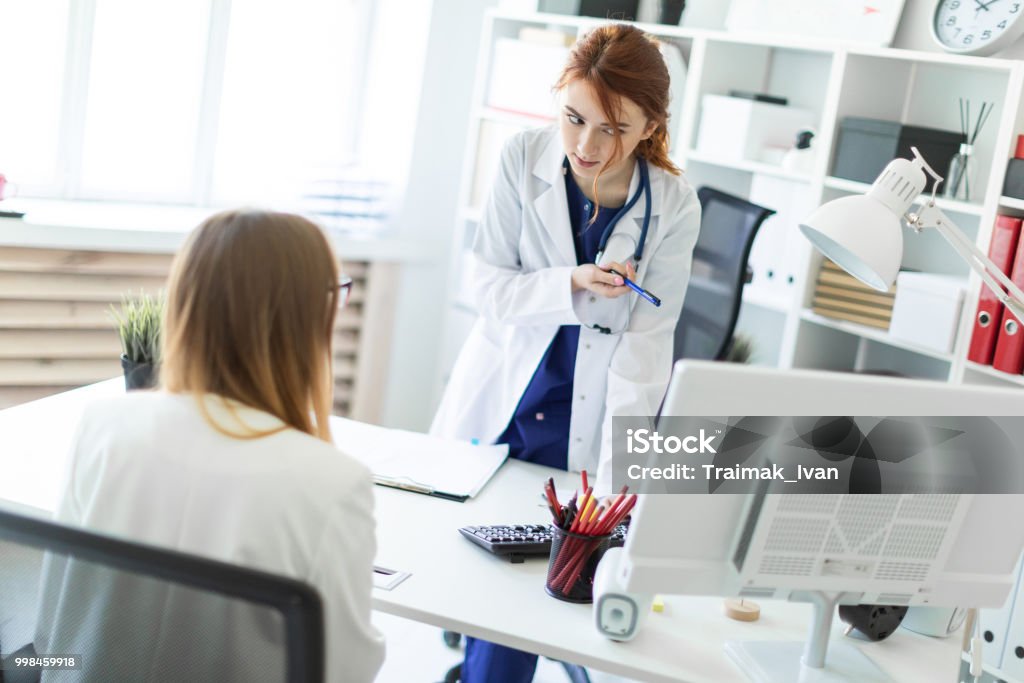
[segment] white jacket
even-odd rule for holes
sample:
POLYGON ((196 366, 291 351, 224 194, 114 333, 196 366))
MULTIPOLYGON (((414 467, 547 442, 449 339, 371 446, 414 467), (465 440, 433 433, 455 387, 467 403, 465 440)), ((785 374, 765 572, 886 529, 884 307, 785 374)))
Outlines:
MULTIPOLYGON (((568 460, 570 470, 598 469, 598 490, 610 493, 611 416, 656 415, 670 375, 674 330, 684 298, 700 222, 700 207, 696 194, 684 179, 651 165, 652 214, 644 252, 637 268, 637 282, 663 300, 657 308, 632 293, 614 300, 571 289, 571 272, 576 266, 562 165, 564 155, 558 130, 551 126, 514 135, 502 150, 500 168, 473 245, 475 295, 480 315, 456 362, 430 431, 443 436, 492 442, 504 431, 548 346, 561 325, 582 324, 575 368, 568 460), (592 323, 625 332, 605 335, 589 327, 592 323)), ((643 222, 645 201, 642 197, 619 222, 605 252, 605 260, 624 261, 631 256, 643 222)), ((634 169, 627 196, 632 196, 639 185, 639 172, 634 169)))
MULTIPOLYGON (((204 419, 192 396, 143 392, 96 403, 86 410, 75 440, 68 479, 57 514, 58 522, 303 580, 319 591, 325 612, 326 681, 372 682, 384 658, 384 641, 370 622, 373 559, 376 551, 372 483, 368 469, 328 444, 291 428, 261 439, 236 439, 217 432, 204 419)), ((37 653, 82 653, 87 670, 71 672, 72 680, 91 680, 89 649, 101 638, 155 672, 181 671, 190 656, 162 625, 181 619, 194 625, 196 642, 224 637, 240 651, 222 652, 224 668, 216 680, 259 680, 283 663, 270 656, 281 648, 271 644, 280 633, 279 626, 268 626, 255 611, 215 612, 226 624, 212 624, 200 615, 203 599, 165 601, 175 609, 151 609, 151 624, 112 624, 103 615, 108 602, 119 603, 117 609, 130 608, 122 587, 71 564, 49 558, 44 575, 40 617, 35 643, 37 653)), ((234 403, 241 421, 261 429, 282 425, 272 415, 234 403)), ((223 399, 209 397, 210 412, 229 427, 236 425, 223 399)))

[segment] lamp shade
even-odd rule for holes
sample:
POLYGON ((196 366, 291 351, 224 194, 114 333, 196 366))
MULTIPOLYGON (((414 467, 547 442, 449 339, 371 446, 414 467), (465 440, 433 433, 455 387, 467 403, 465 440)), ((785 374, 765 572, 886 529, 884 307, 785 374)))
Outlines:
POLYGON ((860 281, 877 290, 888 291, 895 280, 901 264, 903 243, 900 219, 892 210, 869 194, 843 197, 823 204, 801 223, 800 230, 823 254, 860 281))
POLYGON ((887 292, 895 281, 902 259, 903 238, 901 221, 915 199, 925 189, 926 171, 938 180, 942 180, 927 165, 916 148, 911 148, 915 159, 895 159, 889 163, 875 181, 867 194, 844 197, 822 205, 800 224, 800 229, 813 245, 850 274, 874 289, 887 292))

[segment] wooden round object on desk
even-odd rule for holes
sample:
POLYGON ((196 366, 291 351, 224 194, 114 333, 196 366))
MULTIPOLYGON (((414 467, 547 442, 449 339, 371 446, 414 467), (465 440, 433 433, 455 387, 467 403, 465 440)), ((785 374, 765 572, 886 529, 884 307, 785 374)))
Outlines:
POLYGON ((730 618, 739 621, 750 622, 758 620, 760 616, 760 609, 759 604, 741 599, 726 599, 724 603, 725 614, 730 618))

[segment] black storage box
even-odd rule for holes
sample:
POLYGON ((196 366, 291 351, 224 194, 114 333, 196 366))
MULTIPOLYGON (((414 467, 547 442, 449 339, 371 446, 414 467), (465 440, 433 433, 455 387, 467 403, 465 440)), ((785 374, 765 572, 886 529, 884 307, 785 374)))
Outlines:
POLYGON ((1018 158, 1013 158, 1009 160, 1002 193, 1005 196, 1020 199, 1024 199, 1024 159, 1018 158))
MULTIPOLYGON (((885 166, 895 158, 913 158, 911 147, 917 147, 927 163, 940 175, 945 175, 952 157, 958 153, 960 145, 967 141, 964 133, 906 125, 898 122, 855 117, 848 117, 841 121, 833 172, 833 176, 866 183, 873 183, 885 166)), ((928 175, 925 191, 931 192, 933 179, 928 175)))
POLYGON ((537 9, 541 12, 594 17, 613 20, 636 20, 638 14, 639 0, 540 0, 537 9))

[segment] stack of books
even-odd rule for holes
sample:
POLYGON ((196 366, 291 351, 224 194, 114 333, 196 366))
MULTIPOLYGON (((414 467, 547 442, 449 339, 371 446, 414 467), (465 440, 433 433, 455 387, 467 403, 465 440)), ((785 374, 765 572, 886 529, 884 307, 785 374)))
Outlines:
POLYGON ((887 330, 891 320, 896 288, 894 284, 888 292, 881 292, 869 287, 844 271, 829 259, 824 259, 818 275, 812 306, 813 312, 827 317, 839 319, 887 330))

